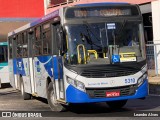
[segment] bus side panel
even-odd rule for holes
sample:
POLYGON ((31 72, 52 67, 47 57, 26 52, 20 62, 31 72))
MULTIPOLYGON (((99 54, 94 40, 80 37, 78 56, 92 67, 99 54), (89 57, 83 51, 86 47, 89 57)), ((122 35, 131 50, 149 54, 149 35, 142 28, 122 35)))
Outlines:
POLYGON ((9 59, 8 63, 9 67, 9 77, 10 83, 13 88, 16 88, 15 77, 16 73, 17 75, 16 64, 16 59, 9 59))
POLYGON ((52 56, 37 56, 39 57, 34 57, 34 63, 33 61, 34 67, 34 71, 35 75, 34 78, 36 85, 36 91, 38 94, 38 96, 45 98, 47 98, 47 94, 45 93, 47 93, 46 89, 47 77, 51 77, 50 78, 53 76, 52 67, 52 56))
POLYGON ((1 83, 9 83, 9 77, 8 66, 8 62, 2 62, 4 63, 0 63, 0 75, 1 83))
POLYGON ((30 93, 31 93, 31 84, 29 71, 29 67, 28 58, 25 58, 21 59, 23 58, 18 58, 17 61, 17 69, 18 67, 17 72, 18 76, 20 76, 21 75, 23 80, 24 88, 25 92, 30 93))

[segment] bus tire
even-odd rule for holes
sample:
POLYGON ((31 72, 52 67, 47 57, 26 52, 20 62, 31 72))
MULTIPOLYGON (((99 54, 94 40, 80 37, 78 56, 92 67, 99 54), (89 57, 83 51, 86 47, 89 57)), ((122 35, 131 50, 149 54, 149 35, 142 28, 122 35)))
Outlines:
POLYGON ((106 102, 108 106, 112 109, 119 109, 123 107, 127 102, 127 100, 120 100, 118 101, 110 101, 106 102))
POLYGON ((31 99, 31 94, 25 92, 24 87, 24 85, 22 77, 20 77, 21 81, 20 79, 20 88, 22 97, 24 100, 28 100, 31 99))
POLYGON ((55 96, 54 91, 55 91, 53 87, 53 82, 50 82, 48 86, 47 95, 47 97, 48 103, 52 111, 56 111, 60 112, 65 110, 63 105, 57 102, 55 96))

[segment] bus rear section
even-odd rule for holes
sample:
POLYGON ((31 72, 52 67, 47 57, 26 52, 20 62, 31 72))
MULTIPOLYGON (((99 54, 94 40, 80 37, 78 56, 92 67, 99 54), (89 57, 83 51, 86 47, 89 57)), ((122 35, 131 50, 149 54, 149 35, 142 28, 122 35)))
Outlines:
POLYGON ((6 42, 0 42, 0 88, 2 84, 9 83, 9 79, 8 64, 8 50, 7 46, 8 48, 8 43, 6 42))

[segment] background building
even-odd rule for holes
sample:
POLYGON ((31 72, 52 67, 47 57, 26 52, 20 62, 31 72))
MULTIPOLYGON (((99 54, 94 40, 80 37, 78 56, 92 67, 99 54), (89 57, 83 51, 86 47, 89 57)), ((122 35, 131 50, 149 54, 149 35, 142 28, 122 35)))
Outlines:
POLYGON ((12 30, 17 28, 35 19, 43 16, 44 14, 44 0, 0 0, 0 42, 5 41, 7 41, 7 36, 8 32, 12 31, 12 30))

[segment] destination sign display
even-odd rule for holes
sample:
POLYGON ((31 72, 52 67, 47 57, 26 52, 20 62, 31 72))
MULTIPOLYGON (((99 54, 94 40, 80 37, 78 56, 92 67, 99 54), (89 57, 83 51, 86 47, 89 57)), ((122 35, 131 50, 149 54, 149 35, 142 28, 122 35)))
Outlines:
POLYGON ((89 7, 75 8, 71 8, 67 9, 66 14, 66 18, 83 18, 87 17, 85 18, 92 17, 102 17, 117 16, 124 16, 139 15, 138 9, 134 6, 130 6, 132 7, 89 7))
POLYGON ((87 11, 87 10, 80 9, 78 10, 74 10, 74 16, 77 17, 85 17, 89 16, 87 17, 101 16, 103 17, 112 16, 127 15, 131 15, 131 10, 129 9, 109 9, 95 10, 91 10, 87 11))

